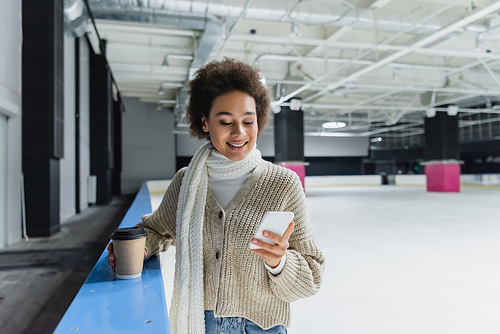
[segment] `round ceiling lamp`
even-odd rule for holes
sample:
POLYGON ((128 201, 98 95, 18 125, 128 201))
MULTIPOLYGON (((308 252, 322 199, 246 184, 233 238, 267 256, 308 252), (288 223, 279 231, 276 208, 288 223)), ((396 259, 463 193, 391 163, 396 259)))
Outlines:
POLYGON ((346 123, 342 122, 327 122, 322 125, 323 128, 328 129, 338 129, 346 127, 346 123))

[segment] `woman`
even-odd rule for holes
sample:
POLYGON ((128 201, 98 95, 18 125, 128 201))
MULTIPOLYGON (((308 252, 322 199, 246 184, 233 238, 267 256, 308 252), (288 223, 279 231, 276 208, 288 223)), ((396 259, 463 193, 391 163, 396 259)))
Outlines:
MULTIPOLYGON (((261 82, 258 70, 246 64, 232 59, 211 62, 199 69, 190 85, 190 98, 187 111, 192 136, 210 140, 198 150, 187 168, 179 170, 170 184, 157 210, 143 218, 139 226, 143 226, 147 232, 147 258, 176 244, 176 261, 174 290, 169 317, 172 332, 177 334, 206 333, 218 333, 224 329, 228 333, 285 333, 290 323, 290 302, 313 295, 319 290, 325 260, 315 244, 301 182, 294 172, 262 160, 256 145, 257 136, 263 131, 268 119, 269 99, 267 90, 261 82), (277 244, 271 245, 253 237, 263 216, 268 211, 292 211, 295 217, 283 236, 265 230, 263 235, 277 244), (250 240, 262 249, 249 249, 250 240)), ((108 260, 114 268, 114 256, 111 243, 108 260)))

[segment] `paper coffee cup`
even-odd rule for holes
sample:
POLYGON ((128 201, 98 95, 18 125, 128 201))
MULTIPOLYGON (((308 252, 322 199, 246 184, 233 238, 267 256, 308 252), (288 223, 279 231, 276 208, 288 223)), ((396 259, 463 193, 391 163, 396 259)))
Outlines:
POLYGON ((110 236, 113 241, 113 246, 115 257, 115 271, 118 279, 131 279, 140 277, 143 269, 145 243, 147 235, 143 227, 133 227, 129 228, 118 228, 110 236))

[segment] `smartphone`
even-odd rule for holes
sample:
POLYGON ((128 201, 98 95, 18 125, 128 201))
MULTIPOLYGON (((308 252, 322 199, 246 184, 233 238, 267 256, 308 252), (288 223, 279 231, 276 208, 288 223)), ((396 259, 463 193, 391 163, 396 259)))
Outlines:
MULTIPOLYGON (((294 217, 294 212, 276 212, 270 211, 265 213, 265 214, 254 237, 270 244, 275 245, 276 243, 266 238, 261 234, 266 230, 281 235, 282 237, 288 227, 288 226, 292 221, 294 217)), ((251 249, 259 249, 262 248, 254 244, 250 241, 249 245, 251 249)))

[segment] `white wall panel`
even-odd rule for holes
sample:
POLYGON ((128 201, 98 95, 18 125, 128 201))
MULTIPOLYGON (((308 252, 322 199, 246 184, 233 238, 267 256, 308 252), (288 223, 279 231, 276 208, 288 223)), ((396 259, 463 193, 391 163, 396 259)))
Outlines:
POLYGON ((176 134, 176 142, 177 156, 186 157, 192 157, 196 152, 206 141, 204 140, 198 140, 197 138, 193 138, 187 134, 176 134))
POLYGON ((89 89, 90 81, 90 63, 89 59, 90 55, 90 49, 86 39, 84 37, 80 39, 80 115, 79 119, 80 125, 80 209, 83 210, 88 207, 87 198, 87 179, 90 174, 90 104, 90 93, 89 89))
POLYGON ((258 148, 261 152, 262 156, 267 157, 274 157, 275 153, 274 144, 274 134, 271 132, 263 132, 259 137, 257 141, 257 146, 258 148))
POLYGON ((4 209, 0 216, 0 227, 2 235, 0 239, 0 248, 15 243, 21 239, 22 232, 21 209, 21 189, 20 184, 22 167, 21 137, 22 132, 21 127, 21 55, 22 39, 21 0, 0 1, 0 101, 1 108, 0 112, 12 116, 7 118, 3 117, 0 132, 1 137, 0 144, 0 151, 4 153, 1 159, 3 172, 0 172, 0 177, 4 182, 0 188, 2 193, 4 209))
POLYGON ((21 98, 21 47, 22 43, 21 24, 21 0, 8 0, 6 1, 0 1, 0 100, 2 100, 8 105, 19 107, 21 98))
POLYGON ((137 191, 143 182, 147 180, 168 179, 173 177, 176 171, 175 136, 173 132, 174 128, 174 118, 171 112, 164 110, 156 110, 157 106, 153 104, 142 103, 138 99, 132 98, 123 98, 126 110, 123 116, 123 140, 122 144, 123 152, 123 168, 121 177, 123 193, 132 193, 137 191))
POLYGON ((22 139, 21 135, 22 131, 22 120, 21 115, 8 118, 8 125, 7 166, 7 192, 8 196, 7 203, 7 244, 10 245, 21 240, 22 231, 21 202, 21 187, 22 155, 22 139))
POLYGON ((63 222, 75 215, 75 158, 75 39, 64 34, 64 39, 64 158, 60 159, 60 220, 63 222))
POLYGON ((316 137, 306 136, 304 140, 304 149, 306 157, 355 157, 368 156, 369 146, 369 137, 316 137))
POLYGON ((6 193, 7 185, 7 174, 6 176, 7 168, 7 117, 1 114, 0 115, 0 249, 6 244, 7 225, 6 214, 6 207, 7 191, 6 193))

